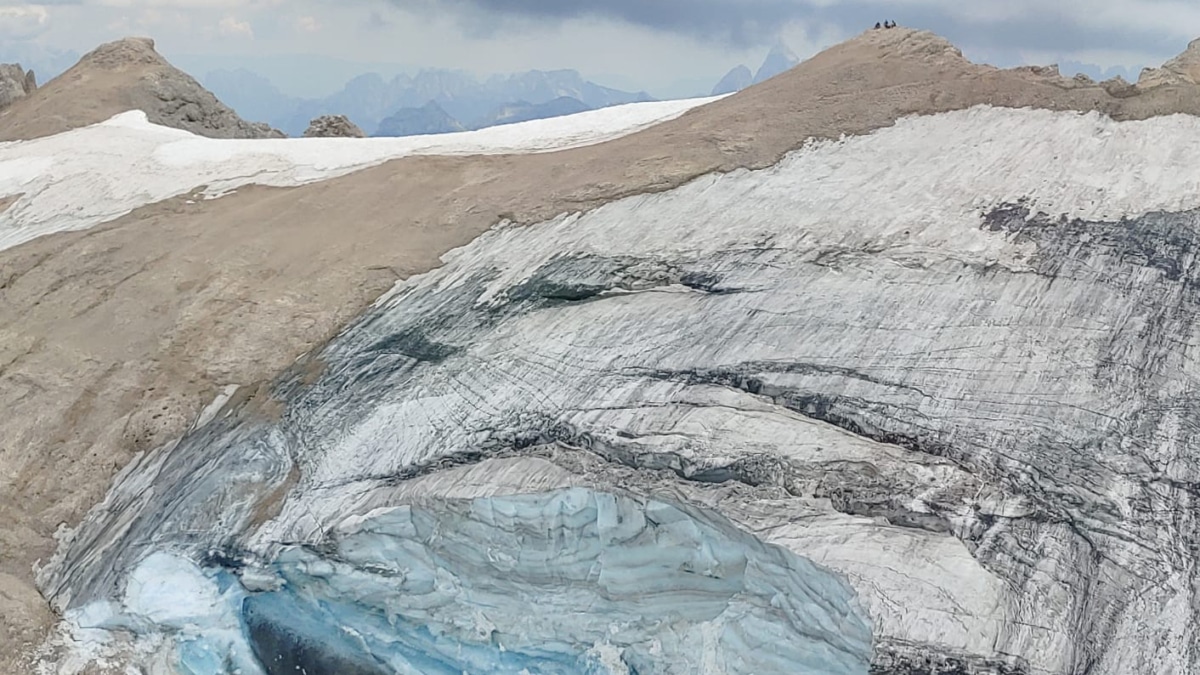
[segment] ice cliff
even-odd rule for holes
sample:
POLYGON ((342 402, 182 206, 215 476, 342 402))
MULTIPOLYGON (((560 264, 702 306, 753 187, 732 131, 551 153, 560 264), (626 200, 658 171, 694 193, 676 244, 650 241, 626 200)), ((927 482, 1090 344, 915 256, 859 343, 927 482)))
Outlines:
POLYGON ((129 649, 144 661, 172 659, 204 674, 237 665, 282 673, 307 655, 337 672, 725 672, 1190 673, 1200 668, 1197 598, 1197 365, 1200 120, 1182 115, 1120 124, 1099 115, 982 107, 904 120, 870 135, 808 145, 771 169, 707 176, 671 192, 637 196, 533 226, 501 226, 446 257, 444 267, 402 283, 335 339, 274 383, 275 412, 236 394, 190 435, 129 467, 42 574, 43 589, 67 615, 77 649, 129 649), (224 638, 197 646, 179 618, 139 606, 139 569, 164 565, 195 581, 184 595, 206 608, 190 620, 224 638), (116 626, 133 627, 134 644, 118 645, 116 626))
POLYGON ((210 556, 199 565, 179 556, 156 551, 133 567, 119 602, 96 601, 68 614, 80 635, 126 630, 143 638, 131 647, 181 673, 335 673, 346 675, 501 673, 612 673, 779 672, 842 673, 864 671, 870 654, 870 628, 853 601, 853 591, 837 576, 693 508, 575 488, 540 494, 464 499, 431 498, 344 519, 317 547, 287 547, 267 565, 249 569, 210 556))

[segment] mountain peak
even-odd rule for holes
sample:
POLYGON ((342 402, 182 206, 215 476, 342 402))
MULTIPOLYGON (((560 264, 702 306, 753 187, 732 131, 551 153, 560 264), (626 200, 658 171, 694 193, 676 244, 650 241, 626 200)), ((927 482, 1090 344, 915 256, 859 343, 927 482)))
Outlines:
POLYGON ((88 65, 107 70, 113 70, 142 65, 169 65, 165 59, 156 51, 154 39, 146 37, 127 37, 122 39, 103 44, 83 56, 78 65, 88 65))
POLYGON ((744 65, 738 65, 729 71, 712 89, 711 94, 715 96, 737 92, 753 83, 753 73, 744 65))
POLYGON ((948 57, 953 59, 964 60, 960 49, 947 39, 931 31, 900 27, 889 29, 871 29, 843 44, 844 45, 872 44, 882 49, 890 56, 930 58, 948 57))
POLYGON ((797 56, 782 40, 778 40, 771 48, 766 58, 754 76, 753 83, 759 83, 786 71, 798 64, 800 60, 797 56))
POLYGON ((280 132, 242 119, 190 76, 172 65, 156 51, 154 40, 144 37, 130 37, 101 45, 85 55, 69 70, 4 109, 0 140, 19 140, 54 134, 104 121, 117 114, 132 110, 142 110, 151 122, 216 138, 257 138, 283 136, 280 132))
POLYGON ((799 58, 782 39, 777 39, 769 51, 768 57, 775 56, 782 57, 786 59, 798 62, 799 58))

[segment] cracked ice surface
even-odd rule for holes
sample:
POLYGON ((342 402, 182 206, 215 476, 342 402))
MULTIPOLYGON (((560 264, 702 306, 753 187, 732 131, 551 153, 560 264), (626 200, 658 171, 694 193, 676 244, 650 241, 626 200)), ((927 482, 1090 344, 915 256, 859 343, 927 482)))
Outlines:
MULTIPOLYGON (((854 606, 851 588, 836 575, 690 508, 573 488, 544 494, 462 500, 426 499, 418 505, 380 509, 339 524, 329 556, 294 548, 282 554, 274 566, 286 582, 281 590, 251 596, 244 611, 255 642, 319 643, 334 624, 356 637, 345 658, 378 663, 372 672, 421 674, 571 672, 622 675, 633 673, 849 673, 866 671, 870 653, 870 627, 854 606)), ((281 649, 263 662, 286 660, 293 649, 281 649)), ((332 655, 342 650, 329 643, 324 650, 332 655)))
POLYGON ((689 507, 573 488, 541 494, 459 500, 427 497, 417 505, 380 509, 342 521, 327 549, 289 549, 257 576, 254 594, 243 589, 228 572, 205 570, 184 558, 158 551, 145 559, 130 573, 121 602, 96 602, 68 613, 77 634, 98 636, 121 630, 143 637, 127 648, 144 662, 152 657, 187 675, 214 675, 235 669, 242 675, 293 672, 386 675, 585 673, 597 675, 796 672, 841 674, 867 671, 871 633, 846 581, 779 547, 766 545, 723 520, 689 507))
POLYGON ((445 267, 402 283, 318 353, 323 375, 307 386, 305 371, 280 377, 273 393, 288 409, 272 424, 223 410, 197 432, 130 468, 43 577, 45 591, 65 610, 113 600, 125 591, 127 570, 158 549, 171 548, 214 568, 268 569, 307 547, 328 551, 346 519, 419 503, 430 494, 474 498, 581 487, 713 509, 763 542, 778 544, 846 578, 870 617, 874 636, 872 668, 881 673, 1191 673, 1200 668, 1196 495, 1200 490, 1200 366, 1200 194, 1191 167, 1200 162, 1200 121, 1182 116, 1119 124, 1095 115, 980 108, 899 122, 870 136, 808 146, 769 170, 706 177, 671 192, 624 199, 591 212, 527 227, 500 227, 447 256, 445 267))
POLYGON ((674 118, 693 108, 721 97, 627 104, 565 116, 444 135, 361 139, 334 138, 233 140, 204 138, 181 130, 150 124, 141 110, 122 113, 104 122, 44 138, 0 144, 0 197, 22 195, 0 215, 0 250, 49 233, 86 229, 117 218, 139 207, 206 187, 206 196, 218 195, 250 184, 287 187, 328 179, 409 155, 450 155, 542 152, 602 142, 674 118))

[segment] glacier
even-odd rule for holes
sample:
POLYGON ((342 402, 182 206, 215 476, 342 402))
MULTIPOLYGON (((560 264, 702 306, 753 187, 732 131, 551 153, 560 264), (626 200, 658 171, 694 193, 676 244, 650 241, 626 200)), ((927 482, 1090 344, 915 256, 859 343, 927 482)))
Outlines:
MULTIPOLYGON (((881 673, 1190 673, 1200 667, 1195 500, 1200 468, 1194 457, 1200 272, 1200 185, 1191 169, 1200 161, 1200 120, 1182 115, 1120 124, 1100 115, 984 107, 900 121, 866 136, 810 144, 769 169, 706 176, 669 192, 635 196, 531 226, 500 225, 444 258, 444 267, 402 282, 326 346, 302 359, 272 385, 282 409, 267 416, 246 397, 233 396, 192 433, 130 465, 38 577, 64 616, 123 614, 132 569, 164 552, 235 579, 242 600, 241 633, 278 645, 306 644, 332 624, 353 628, 315 651, 362 669, 454 657, 454 668, 510 653, 514 669, 535 652, 550 667, 587 670, 618 646, 640 673, 648 616, 690 599, 682 576, 662 577, 670 596, 530 630, 512 606, 486 601, 484 589, 508 563, 506 581, 533 584, 550 531, 534 505, 583 502, 582 521, 600 523, 603 499, 637 519, 666 508, 685 514, 686 547, 618 550, 653 566, 720 536, 730 543, 712 554, 779 559, 792 573, 740 578, 754 592, 718 603, 775 636, 787 630, 813 668, 849 672, 881 673), (470 597, 410 621, 413 598, 393 592, 462 531, 505 546, 437 559, 471 590, 470 597), (619 616, 633 623, 605 642, 592 622, 619 616), (499 523, 539 523, 513 544, 499 523), (855 606, 869 621, 871 638, 857 632, 855 606), (292 631, 278 628, 278 616, 304 617, 292 631), (381 644, 388 629, 405 636, 405 646, 381 644), (776 607, 764 597, 810 600, 776 607), (432 619, 436 633, 412 629, 432 619)), ((727 672, 795 672, 767 659, 784 656, 708 622, 705 595, 679 615, 723 641, 727 672)), ((573 583, 525 587, 549 616, 596 589, 573 583)), ((703 654, 689 628, 660 643, 688 658, 703 654)), ((596 540, 559 538, 582 556, 596 540)), ((437 590, 437 574, 410 577, 437 590)), ((245 645, 229 641, 218 648, 244 655, 245 645)))
POLYGON ((870 656, 871 630, 845 580, 779 547, 767 545, 720 518, 694 508, 574 487, 552 492, 473 499, 423 499, 417 504, 376 510, 341 521, 321 547, 286 547, 268 564, 249 571, 210 563, 205 569, 181 556, 156 551, 137 564, 129 576, 122 600, 96 602, 67 613, 78 631, 123 631, 148 638, 133 650, 157 654, 166 665, 185 675, 315 673, 421 675, 571 673, 599 675, 792 672, 840 674, 866 672, 870 656))

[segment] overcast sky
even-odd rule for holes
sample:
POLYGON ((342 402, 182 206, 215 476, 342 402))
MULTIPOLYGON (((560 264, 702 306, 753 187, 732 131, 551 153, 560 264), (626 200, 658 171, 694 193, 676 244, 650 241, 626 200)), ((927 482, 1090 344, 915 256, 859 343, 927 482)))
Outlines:
POLYGON ((175 0, 50 0, 40 3, 0 0, 0 45, 13 49, 48 47, 84 52, 101 42, 126 35, 154 36, 163 54, 187 56, 192 64, 240 62, 253 69, 257 60, 287 54, 312 54, 363 63, 465 68, 479 73, 508 72, 534 68, 576 68, 603 83, 661 91, 683 82, 711 83, 739 62, 755 68, 771 44, 780 37, 802 57, 857 33, 878 20, 892 18, 903 25, 927 28, 950 38, 971 58, 1004 65, 1076 61, 1101 67, 1154 65, 1182 50, 1190 39, 1200 35, 1200 3, 1159 0, 175 0))

